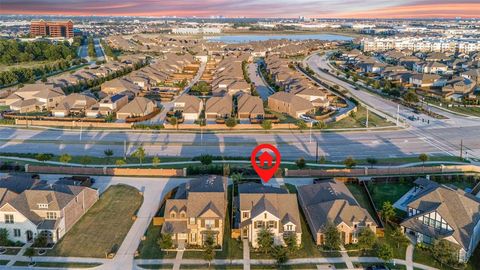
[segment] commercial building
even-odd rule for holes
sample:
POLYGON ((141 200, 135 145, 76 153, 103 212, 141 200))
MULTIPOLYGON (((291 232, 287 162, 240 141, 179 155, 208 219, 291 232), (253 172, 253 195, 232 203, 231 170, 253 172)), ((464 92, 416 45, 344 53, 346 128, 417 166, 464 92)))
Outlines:
POLYGON ((58 38, 62 37, 67 38, 73 38, 74 35, 73 30, 73 21, 47 21, 41 20, 39 21, 32 21, 30 27, 30 35, 33 37, 40 36, 44 36, 58 38))

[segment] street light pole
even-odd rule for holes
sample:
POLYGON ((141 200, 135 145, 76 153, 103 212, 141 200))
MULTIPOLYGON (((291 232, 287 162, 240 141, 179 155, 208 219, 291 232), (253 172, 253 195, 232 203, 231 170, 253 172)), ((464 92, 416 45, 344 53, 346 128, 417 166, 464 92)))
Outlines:
POLYGON ((310 122, 310 143, 312 143, 312 132, 313 122, 310 122))
POLYGON ((400 125, 399 124, 399 104, 397 104, 397 113, 396 122, 396 126, 400 125))
POLYGON ((368 107, 366 107, 367 111, 366 112, 366 128, 368 128, 369 122, 369 111, 368 107))

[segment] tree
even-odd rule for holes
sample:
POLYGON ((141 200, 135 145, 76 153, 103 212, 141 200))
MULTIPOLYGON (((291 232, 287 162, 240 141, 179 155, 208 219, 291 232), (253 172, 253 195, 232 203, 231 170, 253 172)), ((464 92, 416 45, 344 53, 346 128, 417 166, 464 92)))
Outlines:
POLYGON ((126 164, 126 161, 122 159, 117 159, 115 162, 115 163, 117 166, 121 166, 126 164))
POLYGON ((319 163, 322 164, 326 163, 327 161, 326 157, 325 156, 321 156, 319 160, 319 163))
POLYGON ((344 165, 348 168, 352 168, 356 166, 356 162, 353 158, 353 157, 350 156, 346 158, 343 163, 344 163, 344 165))
POLYGON ((415 103, 419 102, 419 98, 418 97, 414 92, 410 91, 406 93, 405 93, 403 97, 404 101, 408 103, 415 103))
POLYGON ((33 245, 35 247, 46 247, 48 243, 47 237, 42 233, 40 233, 35 239, 33 245))
POLYGON ((291 254, 295 253, 298 249, 297 238, 296 233, 289 233, 285 235, 284 236, 284 241, 286 245, 288 252, 291 254))
POLYGON ((366 160, 368 164, 369 163, 371 167, 372 167, 378 163, 378 160, 376 158, 372 157, 368 157, 366 160))
POLYGON ((204 154, 200 156, 199 159, 201 163, 201 164, 206 166, 212 164, 213 160, 213 157, 212 156, 207 154, 204 154))
POLYGON ((114 153, 112 149, 108 149, 104 150, 104 154, 106 157, 109 164, 110 159, 113 155, 114 153))
POLYGON ((8 234, 9 236, 8 230, 4 228, 1 228, 0 231, 0 246, 8 246, 10 244, 10 240, 8 238, 8 234))
POLYGON ((63 163, 69 163, 71 161, 72 157, 72 156, 67 153, 62 154, 59 158, 59 161, 63 163))
POLYGON ((263 228, 258 232, 257 238, 258 250, 263 253, 266 254, 272 251, 273 246, 274 242, 273 234, 270 230, 263 228))
POLYGON ((209 267, 210 270, 211 262, 215 256, 215 245, 214 241, 213 232, 209 231, 208 230, 205 234, 205 237, 203 245, 204 251, 204 259, 208 261, 209 267))
POLYGON ((432 252, 434 256, 441 264, 452 265, 456 265, 458 262, 458 257, 459 247, 453 243, 447 240, 443 239, 434 241, 432 249, 432 252))
POLYGON ((295 161, 295 162, 297 166, 299 169, 303 169, 306 165, 306 162, 304 158, 300 158, 295 161))
POLYGON ((277 266, 278 266, 287 262, 288 260, 288 249, 280 245, 275 245, 274 247, 273 245, 272 256, 276 261, 277 266))
POLYGON ((385 243, 377 243, 375 246, 375 253, 378 258, 386 262, 387 262, 393 259, 393 251, 392 247, 385 243))
POLYGON ((175 117, 170 117, 169 120, 169 124, 176 127, 178 130, 178 119, 175 117))
POLYGON ((371 249, 374 245, 376 241, 376 237, 375 233, 369 228, 365 227, 361 229, 360 230, 358 234, 358 245, 360 249, 364 250, 371 249))
POLYGON ((261 127, 266 131, 272 129, 272 121, 268 120, 263 120, 261 124, 261 127))
POLYGON ((50 160, 53 156, 52 154, 46 153, 42 153, 38 154, 34 157, 39 161, 40 161, 44 162, 50 160))
POLYGON ((158 156, 154 156, 156 157, 153 157, 152 162, 153 166, 156 167, 160 164, 160 158, 158 156))
POLYGON ((324 234, 325 238, 324 243, 324 247, 329 250, 338 250, 340 249, 341 241, 340 233, 335 225, 331 223, 327 224, 324 230, 324 234))
POLYGON ((169 249, 173 246, 172 235, 171 233, 163 233, 165 234, 161 234, 160 238, 158 239, 158 243, 159 247, 163 250, 167 250, 167 255, 168 253, 168 249, 169 249))
POLYGON ((385 201, 382 206, 381 215, 385 221, 387 223, 388 223, 396 216, 396 212, 391 202, 389 201, 385 201))
POLYGON ((295 124, 300 130, 306 129, 307 128, 307 124, 302 120, 298 120, 295 124))
POLYGON ((425 163, 425 162, 429 160, 429 156, 427 154, 423 153, 421 153, 418 158, 423 164, 424 167, 425 163))
POLYGON ((405 246, 409 244, 410 242, 410 241, 405 235, 402 231, 400 227, 395 227, 391 233, 390 235, 392 240, 392 243, 396 243, 398 249, 399 248, 402 246, 405 246))
POLYGON ((146 155, 145 149, 141 146, 137 148, 131 155, 133 157, 139 159, 140 164, 142 164, 144 159, 146 155))
POLYGON ((237 119, 232 117, 228 117, 230 118, 226 119, 225 123, 227 127, 229 127, 231 129, 237 125, 237 119))
POLYGON ((35 256, 35 249, 32 247, 30 247, 26 249, 24 253, 24 256, 26 256, 30 258, 31 264, 33 264, 33 256, 35 256))

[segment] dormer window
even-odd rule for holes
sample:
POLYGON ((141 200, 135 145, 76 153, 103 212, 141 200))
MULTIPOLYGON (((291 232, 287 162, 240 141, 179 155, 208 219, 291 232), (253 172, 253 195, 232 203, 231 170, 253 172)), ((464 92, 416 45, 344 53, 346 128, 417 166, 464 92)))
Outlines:
POLYGON ((293 225, 289 224, 290 225, 286 225, 286 229, 284 230, 289 231, 293 231, 294 229, 293 230, 293 225))
POLYGON ((181 219, 182 218, 185 218, 186 217, 186 213, 182 211, 180 214, 181 219))
POLYGON ((176 217, 176 213, 175 212, 171 212, 170 214, 170 218, 175 218, 176 217))
POLYGON ((48 209, 48 204, 42 203, 37 204, 38 206, 38 208, 43 209, 48 209))

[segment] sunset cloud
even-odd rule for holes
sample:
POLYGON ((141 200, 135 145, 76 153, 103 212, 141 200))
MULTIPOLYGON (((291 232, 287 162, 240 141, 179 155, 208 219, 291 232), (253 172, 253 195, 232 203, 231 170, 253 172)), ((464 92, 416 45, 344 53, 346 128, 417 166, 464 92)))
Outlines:
POLYGON ((392 0, 388 1, 380 0, 284 0, 142 0, 17 0, 0 0, 0 14, 42 14, 65 15, 99 15, 103 16, 116 15, 161 16, 195 16, 204 17, 221 15, 231 17, 291 17, 306 16, 316 18, 391 18, 440 17, 444 18, 463 17, 480 18, 480 3, 476 0, 392 0))

